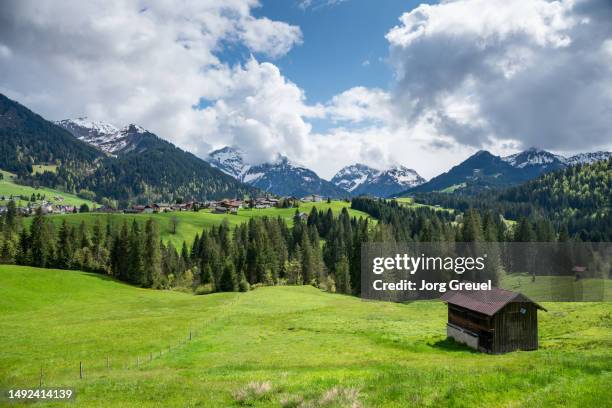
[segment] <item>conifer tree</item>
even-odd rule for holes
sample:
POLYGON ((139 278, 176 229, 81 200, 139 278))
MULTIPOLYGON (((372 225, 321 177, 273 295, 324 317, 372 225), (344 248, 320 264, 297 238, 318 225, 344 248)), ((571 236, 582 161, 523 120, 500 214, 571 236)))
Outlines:
POLYGON ((351 281, 350 277, 349 264, 346 256, 343 255, 340 259, 335 268, 335 273, 336 291, 342 293, 347 294, 351 294, 352 291, 351 286, 351 281))
POLYGON ((233 292, 238 290, 237 279, 235 270, 234 265, 231 261, 227 261, 223 268, 223 272, 219 284, 219 290, 225 292, 233 292))
POLYGON ((159 228, 156 222, 151 219, 148 219, 145 225, 145 230, 144 257, 146 261, 144 263, 144 275, 143 286, 150 287, 159 287, 161 280, 161 250, 159 228))

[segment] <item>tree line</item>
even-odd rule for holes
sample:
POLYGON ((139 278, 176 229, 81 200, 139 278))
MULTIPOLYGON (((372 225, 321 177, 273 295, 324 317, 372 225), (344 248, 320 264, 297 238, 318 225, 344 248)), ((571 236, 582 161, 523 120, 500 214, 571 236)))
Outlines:
MULTIPOLYGON (((57 227, 38 209, 29 226, 25 226, 12 200, 0 218, 1 235, 0 262, 49 268, 75 269, 106 274, 131 284, 152 288, 188 288, 200 293, 223 291, 245 291, 259 285, 307 284, 342 293, 359 295, 361 288, 361 245, 367 242, 538 242, 567 241, 571 239, 567 228, 556 229, 548 219, 523 217, 511 228, 501 215, 489 210, 471 208, 462 213, 423 207, 409 207, 392 200, 378 200, 367 198, 353 198, 351 208, 365 212, 375 219, 351 217, 346 207, 337 215, 330 209, 324 211, 313 207, 307 216, 296 211, 291 226, 281 217, 253 217, 247 222, 231 228, 227 222, 203 230, 189 243, 184 241, 179 251, 174 245, 161 241, 158 224, 153 220, 116 222, 109 216, 105 221, 98 217, 91 227, 82 222, 73 226, 66 219, 57 227)), ((496 283, 497 271, 490 271, 490 278, 496 283)))

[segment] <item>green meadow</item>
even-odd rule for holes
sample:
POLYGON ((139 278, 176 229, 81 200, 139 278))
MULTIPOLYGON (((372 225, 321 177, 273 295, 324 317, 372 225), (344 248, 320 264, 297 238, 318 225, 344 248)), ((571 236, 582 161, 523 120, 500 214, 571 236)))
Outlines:
MULTIPOLYGON (((45 195, 48 202, 78 206, 85 203, 91 208, 96 204, 91 201, 83 199, 73 194, 66 193, 61 191, 44 187, 36 188, 28 186, 17 184, 13 181, 15 176, 14 174, 0 170, 0 172, 3 176, 0 182, 0 196, 4 196, 6 198, 4 201, 0 200, 0 204, 5 205, 11 195, 16 196, 27 196, 28 198, 33 194, 38 194, 45 195), (60 196, 64 198, 61 202, 54 198, 60 196)), ((16 200, 16 204, 19 206, 27 206, 27 201, 20 200, 16 200)))
MULTIPOLYGON (((131 223, 134 219, 141 223, 151 218, 158 222, 162 239, 166 242, 172 242, 175 246, 180 247, 184 241, 192 242, 196 234, 201 233, 202 229, 220 225, 226 220, 232 227, 246 222, 253 217, 280 217, 286 220, 289 226, 292 226, 296 208, 270 208, 268 209, 240 209, 236 215, 228 214, 215 214, 209 210, 160 213, 156 214, 124 214, 120 213, 114 214, 90 213, 55 215, 49 217, 58 227, 64 219, 73 226, 78 226, 83 220, 90 228, 98 219, 103 226, 109 218, 111 222, 120 223, 127 221, 131 223), (177 219, 176 233, 173 233, 173 219, 177 219)), ((337 216, 343 208, 347 208, 351 216, 369 218, 369 214, 359 211, 350 209, 350 203, 342 201, 333 201, 329 203, 325 202, 315 203, 301 203, 298 211, 309 213, 313 206, 325 211, 330 208, 337 216)), ((25 220, 26 225, 31 223, 31 217, 25 220)))
POLYGON ((323 292, 308 286, 262 287, 246 293, 222 293, 200 296, 183 293, 135 288, 95 274, 0 265, 0 388, 39 386, 41 367, 44 387, 73 387, 76 391, 76 406, 98 407, 225 407, 238 406, 273 407, 606 407, 612 399, 612 305, 608 303, 543 303, 548 310, 539 314, 540 350, 486 356, 445 339, 446 306, 438 301, 422 301, 403 304, 363 301, 357 298, 323 292), (83 379, 79 379, 79 362, 83 362, 83 379))

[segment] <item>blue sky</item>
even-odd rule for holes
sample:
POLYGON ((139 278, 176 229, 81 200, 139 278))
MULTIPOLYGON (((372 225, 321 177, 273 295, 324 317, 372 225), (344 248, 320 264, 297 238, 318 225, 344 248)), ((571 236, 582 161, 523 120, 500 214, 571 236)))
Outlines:
POLYGON ((275 61, 286 77, 295 82, 304 89, 309 103, 325 102, 335 95, 354 86, 388 88, 392 81, 392 71, 387 62, 389 44, 384 35, 394 26, 399 23, 398 17, 421 3, 417 1, 395 0, 374 1, 370 0, 350 0, 329 5, 319 2, 307 8, 300 7, 298 2, 283 0, 263 0, 262 7, 253 9, 253 14, 299 26, 303 34, 303 44, 296 46, 285 56, 275 61))

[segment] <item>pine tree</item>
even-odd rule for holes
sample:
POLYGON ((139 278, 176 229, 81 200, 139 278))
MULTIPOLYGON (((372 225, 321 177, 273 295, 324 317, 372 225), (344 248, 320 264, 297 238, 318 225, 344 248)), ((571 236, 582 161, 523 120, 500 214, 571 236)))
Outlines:
POLYGON ((151 219, 148 219, 145 225, 144 248, 144 257, 146 261, 144 264, 144 277, 142 285, 146 287, 160 287, 161 277, 161 253, 159 229, 157 223, 151 219))
POLYGON ((57 256, 56 263, 57 267, 64 269, 69 268, 71 264, 71 260, 73 251, 72 243, 70 240, 70 228, 65 218, 64 218, 60 227, 58 235, 57 248, 57 256))
POLYGON ((347 294, 351 294, 352 290, 351 286, 350 277, 349 264, 346 256, 343 255, 340 260, 336 265, 335 269, 335 273, 336 291, 342 293, 347 294))
POLYGON ((223 268, 223 272, 219 284, 219 290, 225 292, 233 292, 238 290, 237 278, 234 265, 231 261, 227 261, 223 268))
POLYGON ((43 215, 40 207, 36 210, 36 214, 30 227, 31 264, 34 266, 43 267, 48 266, 53 258, 52 237, 50 233, 50 227, 43 215))

